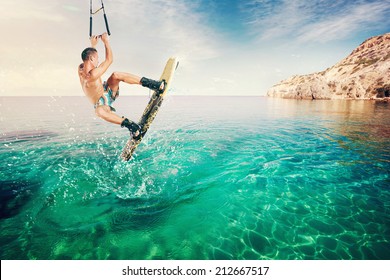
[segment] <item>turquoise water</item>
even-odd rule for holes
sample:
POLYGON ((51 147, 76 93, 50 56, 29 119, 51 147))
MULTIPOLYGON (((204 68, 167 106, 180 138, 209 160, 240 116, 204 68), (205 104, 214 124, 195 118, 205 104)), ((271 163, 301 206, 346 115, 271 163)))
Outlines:
MULTIPOLYGON (((305 101, 270 99, 263 97, 186 97, 172 96, 167 99, 132 161, 125 164, 118 159, 127 137, 125 130, 105 123, 94 116, 91 106, 81 97, 0 97, 0 154, 1 214, 0 225, 1 259, 390 259, 390 118, 390 104, 371 101, 305 101)), ((115 105, 119 113, 137 120, 148 101, 146 97, 121 97, 115 105)))

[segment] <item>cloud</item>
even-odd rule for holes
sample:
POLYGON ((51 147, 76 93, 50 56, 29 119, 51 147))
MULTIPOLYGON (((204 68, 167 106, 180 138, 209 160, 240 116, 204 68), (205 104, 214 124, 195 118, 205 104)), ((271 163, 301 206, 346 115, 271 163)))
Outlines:
POLYGON ((131 1, 120 0, 110 3, 111 13, 116 21, 115 28, 122 34, 127 33, 133 37, 132 41, 136 44, 144 46, 147 44, 156 51, 170 52, 178 54, 182 59, 195 60, 200 60, 207 59, 218 56, 219 43, 220 39, 218 33, 204 24, 206 15, 201 13, 198 8, 199 3, 195 1, 166 0, 152 1, 135 0, 131 1))
POLYGON ((67 19, 62 15, 53 11, 53 4, 49 5, 45 2, 39 1, 13 1, 7 0, 2 2, 0 12, 0 16, 2 21, 15 20, 42 21, 54 23, 63 22, 67 19))
POLYGON ((386 22, 390 23, 388 16, 390 13, 390 2, 386 1, 382 2, 365 3, 351 7, 335 15, 321 21, 317 23, 313 23, 303 28, 298 38, 299 41, 307 42, 308 41, 314 41, 325 42, 345 38, 358 31, 370 29, 376 29, 376 22, 382 22, 382 24, 386 22))
POLYGON ((325 42, 336 40, 345 39, 362 30, 374 30, 389 24, 390 0, 380 1, 370 1, 366 0, 358 1, 341 0, 331 1, 315 0, 311 1, 297 0, 280 0, 276 1, 268 0, 255 0, 247 2, 241 9, 248 15, 247 24, 253 34, 261 40, 280 39, 286 38, 289 39, 294 38, 301 42, 325 42))
POLYGON ((293 30, 307 21, 310 16, 312 9, 312 4, 308 4, 306 3, 300 4, 302 1, 293 0, 287 1, 257 0, 253 0, 244 4, 243 11, 249 15, 247 22, 248 25, 251 29, 253 34, 258 36, 262 39, 276 38, 288 35, 293 30))
MULTIPOLYGON (((20 93, 45 95, 53 94, 52 88, 56 88, 65 94, 82 94, 79 84, 76 70, 79 63, 81 50, 89 44, 88 36, 89 26, 89 1, 71 0, 57 0, 53 1, 39 0, 32 2, 28 0, 15 1, 5 0, 0 11, 1 20, 0 28, 9 31, 7 35, 7 44, 0 45, 2 71, 0 77, 0 83, 3 87, 1 93, 8 94, 20 93)), ((199 73, 199 63, 219 56, 223 42, 218 33, 204 23, 208 14, 202 13, 198 1, 162 0, 151 1, 135 0, 113 0, 104 2, 112 36, 110 38, 114 53, 114 63, 109 71, 124 71, 152 77, 158 77, 166 60, 173 55, 180 57, 180 69, 185 77, 183 83, 187 84, 194 77, 194 73, 199 73)), ((94 33, 99 34, 105 31, 103 16, 102 11, 93 17, 94 33)), ((94 0, 94 10, 99 9, 100 1, 94 0)), ((99 51, 104 51, 103 45, 98 45, 99 51)), ((103 79, 111 73, 107 72, 103 79)))

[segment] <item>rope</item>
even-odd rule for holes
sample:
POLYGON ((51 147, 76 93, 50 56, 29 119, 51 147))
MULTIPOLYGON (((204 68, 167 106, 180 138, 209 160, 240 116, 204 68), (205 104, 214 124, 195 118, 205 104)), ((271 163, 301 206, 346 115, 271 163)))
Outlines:
POLYGON ((103 9, 103 7, 100 8, 91 14, 94 15, 99 12, 99 11, 103 9))
POLYGON ((108 35, 111 35, 109 28, 107 17, 105 11, 103 0, 101 0, 101 7, 94 12, 93 13, 92 4, 92 0, 90 0, 90 22, 89 37, 91 37, 92 36, 93 16, 94 15, 98 13, 99 11, 103 10, 104 19, 106 28, 108 35))

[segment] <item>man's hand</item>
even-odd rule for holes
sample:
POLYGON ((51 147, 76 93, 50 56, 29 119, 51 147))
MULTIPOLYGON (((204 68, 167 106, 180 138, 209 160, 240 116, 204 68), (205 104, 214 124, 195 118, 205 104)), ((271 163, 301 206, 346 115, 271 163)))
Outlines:
POLYGON ((100 37, 104 44, 107 44, 109 41, 109 37, 107 33, 106 32, 102 34, 101 33, 100 37))
POLYGON ((89 79, 90 81, 94 81, 100 78, 107 70, 112 63, 113 61, 113 57, 111 47, 109 43, 108 35, 107 33, 103 33, 103 34, 96 36, 91 36, 90 40, 93 47, 97 44, 99 39, 104 43, 105 51, 105 60, 96 67, 89 72, 90 74, 89 79))
POLYGON ((101 36, 99 36, 94 35, 90 37, 91 47, 96 48, 96 46, 100 37, 101 36))

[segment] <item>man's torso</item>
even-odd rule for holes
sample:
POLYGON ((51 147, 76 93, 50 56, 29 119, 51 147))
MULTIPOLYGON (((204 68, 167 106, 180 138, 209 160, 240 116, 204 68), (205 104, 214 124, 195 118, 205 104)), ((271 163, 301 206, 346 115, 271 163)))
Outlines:
POLYGON ((92 104, 96 104, 96 103, 103 94, 104 93, 104 89, 102 83, 101 78, 99 78, 95 80, 90 80, 89 77, 90 73, 86 74, 83 68, 83 64, 80 64, 78 71, 79 76, 81 85, 83 90, 85 94, 92 104))

